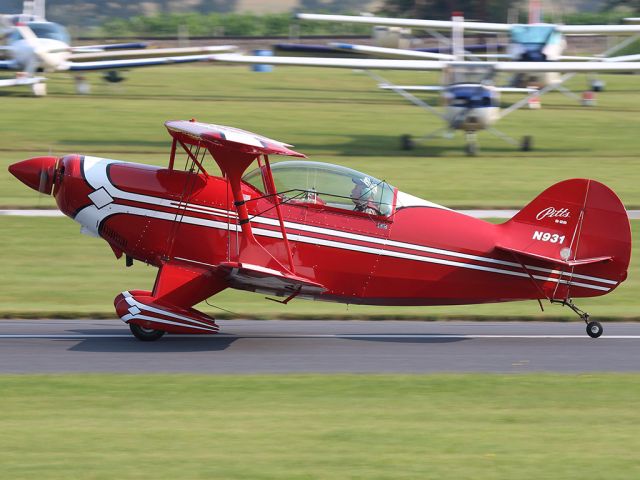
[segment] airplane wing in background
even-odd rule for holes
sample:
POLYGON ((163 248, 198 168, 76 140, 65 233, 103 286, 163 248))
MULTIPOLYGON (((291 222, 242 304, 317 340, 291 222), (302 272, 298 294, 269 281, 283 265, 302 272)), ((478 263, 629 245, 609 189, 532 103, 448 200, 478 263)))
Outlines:
MULTIPOLYGON (((438 30, 451 30, 454 24, 453 21, 391 18, 369 16, 330 15, 301 13, 296 15, 296 19, 305 20, 366 24, 375 25, 420 28, 438 30)), ((512 26, 511 24, 463 21, 462 25, 465 31, 478 32, 509 32, 512 26)))
MULTIPOLYGON (((350 23, 390 26, 420 28, 436 30, 450 30, 455 22, 449 21, 414 19, 387 18, 383 17, 367 16, 331 15, 301 13, 296 15, 296 19, 305 20, 350 23)), ((555 26, 557 32, 567 35, 631 35, 640 33, 640 25, 548 25, 555 26)), ((465 31, 476 32, 510 32, 514 24, 465 21, 461 23, 465 31)))
POLYGON ((378 57, 397 58, 419 58, 435 60, 447 60, 451 61, 455 59, 454 55, 431 52, 427 52, 416 50, 393 48, 388 48, 364 45, 359 45, 336 42, 332 42, 327 45, 333 48, 344 51, 362 53, 368 55, 374 55, 378 57))
POLYGON ((224 45, 220 46, 193 47, 179 48, 156 48, 114 51, 110 48, 105 51, 83 51, 82 49, 93 47, 72 47, 73 51, 79 53, 73 53, 69 59, 71 62, 94 61, 92 60, 110 59, 110 60, 138 58, 143 59, 147 59, 159 57, 172 57, 231 52, 238 48, 231 45, 224 45))
POLYGON ((338 68, 363 69, 382 69, 401 70, 434 71, 442 70, 448 63, 443 61, 417 60, 370 59, 350 58, 295 57, 285 57, 273 56, 269 57, 261 56, 252 56, 237 54, 216 54, 208 57, 212 61, 229 63, 250 64, 261 64, 295 66, 329 67, 338 68))
POLYGON ((136 49, 145 49, 149 46, 146 43, 132 42, 130 43, 107 44, 89 45, 75 46, 70 48, 73 52, 82 53, 84 52, 89 53, 101 51, 115 50, 136 49))
POLYGON ((125 69, 172 64, 176 64, 206 61, 211 59, 211 54, 201 54, 199 55, 168 56, 153 58, 140 58, 112 60, 77 62, 68 62, 60 66, 58 70, 65 71, 83 71, 125 69))
MULTIPOLYGON (((324 67, 379 70, 398 70, 431 71, 441 70, 448 65, 478 65, 478 62, 453 62, 421 60, 373 59, 345 58, 293 57, 281 57, 247 56, 239 54, 219 54, 210 56, 210 60, 221 62, 245 64, 259 64, 324 67)), ((524 73, 529 72, 535 73, 552 72, 570 73, 575 72, 633 72, 640 71, 640 62, 483 62, 479 64, 490 66, 498 72, 524 73)))
POLYGON ((47 79, 44 77, 18 77, 10 79, 0 79, 0 87, 7 87, 28 85, 32 85, 40 83, 45 81, 47 79))
POLYGON ((1 61, 0 62, 0 70, 15 70, 16 61, 12 60, 3 60, 1 61))

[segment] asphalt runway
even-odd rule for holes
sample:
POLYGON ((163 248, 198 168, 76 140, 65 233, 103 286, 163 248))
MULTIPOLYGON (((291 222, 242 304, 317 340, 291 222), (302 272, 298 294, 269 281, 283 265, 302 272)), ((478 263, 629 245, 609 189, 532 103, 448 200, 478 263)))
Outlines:
POLYGON ((165 372, 246 374, 252 373, 377 373, 484 372, 518 373, 538 371, 555 372, 640 372, 640 323, 613 323, 604 325, 604 335, 598 339, 588 338, 583 323, 511 322, 457 322, 272 320, 268 321, 220 320, 221 333, 213 336, 190 336, 166 335, 157 342, 145 343, 132 338, 126 325, 118 320, 0 320, 0 373, 118 372, 123 373, 161 373, 165 372))

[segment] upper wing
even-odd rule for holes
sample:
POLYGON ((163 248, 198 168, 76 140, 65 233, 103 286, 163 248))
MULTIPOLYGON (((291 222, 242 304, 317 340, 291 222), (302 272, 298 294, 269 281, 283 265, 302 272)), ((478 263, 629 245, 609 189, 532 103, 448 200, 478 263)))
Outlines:
MULTIPOLYGON (((455 22, 434 20, 389 18, 381 17, 367 16, 330 15, 301 13, 296 15, 296 18, 306 20, 353 23, 390 26, 398 26, 442 30, 450 30, 455 22)), ((568 35, 594 34, 605 35, 628 35, 640 33, 640 25, 556 25, 556 31, 568 35)), ((465 31, 480 32, 509 32, 514 25, 503 23, 473 22, 465 21, 461 23, 465 31)))
POLYGON ((588 34, 603 35, 630 35, 640 33, 640 25, 557 25, 556 28, 557 31, 566 35, 584 35, 588 34))
MULTIPOLYGON (((304 20, 353 23, 390 26, 399 26, 441 30, 450 30, 454 24, 454 21, 425 20, 419 19, 404 19, 367 16, 330 15, 301 13, 296 15, 296 18, 304 20)), ((475 22, 463 21, 462 25, 465 30, 479 32, 508 32, 511 28, 510 24, 497 23, 475 22)))
POLYGON ((16 67, 16 62, 13 60, 4 60, 0 61, 0 70, 14 70, 18 67, 16 67))
MULTIPOLYGON (((398 70, 435 71, 444 69, 453 62, 421 60, 373 59, 345 58, 283 57, 246 56, 238 54, 220 54, 210 56, 210 60, 214 61, 247 64, 264 64, 298 66, 306 66, 363 69, 382 70, 398 70)), ((568 73, 573 72, 631 72, 640 71, 640 62, 486 62, 486 66, 492 66, 497 72, 521 73, 531 72, 533 73, 552 72, 568 73)), ((463 66, 465 62, 455 62, 455 65, 463 66)), ((477 62, 466 62, 468 64, 477 64, 477 62)))
POLYGON ((60 67, 59 70, 80 71, 103 70, 108 70, 124 68, 136 68, 141 67, 162 65, 205 61, 210 59, 210 55, 191 55, 189 56, 161 57, 155 58, 128 59, 118 60, 83 62, 68 62, 60 67))
POLYGON ((522 73, 532 72, 534 73, 551 72, 568 73, 579 72, 599 72, 603 73, 610 72, 633 72, 640 71, 640 62, 495 62, 493 64, 497 72, 522 73))
POLYGON ((258 56, 249 56, 238 54, 216 54, 209 57, 212 61, 246 64, 260 64, 326 67, 360 69, 382 69, 405 70, 432 71, 442 70, 446 66, 446 62, 441 61, 417 60, 368 59, 350 58, 293 57, 282 57, 274 56, 270 57, 258 56))
POLYGON ((136 58, 145 59, 160 57, 172 57, 225 52, 234 51, 237 47, 230 45, 225 45, 221 46, 192 47, 182 48, 143 49, 115 51, 105 51, 82 52, 81 49, 87 47, 73 47, 75 51, 79 51, 83 53, 75 53, 70 56, 70 61, 88 61, 102 59, 111 59, 111 60, 136 58))
POLYGON ((446 54, 405 49, 377 47, 373 46, 351 44, 336 42, 332 42, 328 44, 334 48, 342 50, 393 58, 419 58, 441 60, 455 60, 454 56, 450 54, 446 54))
POLYGON ((71 51, 80 53, 84 51, 88 52, 113 50, 132 49, 143 49, 147 48, 147 44, 139 42, 128 42, 130 43, 107 44, 89 45, 77 46, 71 47, 71 51))

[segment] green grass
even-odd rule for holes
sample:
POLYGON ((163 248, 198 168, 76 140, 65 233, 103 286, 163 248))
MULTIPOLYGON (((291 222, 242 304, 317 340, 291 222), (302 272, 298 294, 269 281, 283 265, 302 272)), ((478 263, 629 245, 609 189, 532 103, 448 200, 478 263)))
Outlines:
MULTIPOLYGON (((136 262, 132 268, 125 268, 123 260, 117 261, 108 245, 103 240, 79 234, 79 225, 67 218, 0 217, 0 250, 3 254, 0 281, 0 317, 73 317, 94 316, 114 318, 113 299, 121 291, 133 289, 152 289, 157 269, 136 262)), ((265 300, 263 295, 229 289, 211 298, 209 302, 232 313, 201 304, 198 308, 218 318, 232 317, 253 318, 388 318, 421 319, 454 318, 528 318, 540 320, 564 319, 576 321, 577 317, 569 309, 545 304, 546 312, 540 312, 537 302, 516 302, 501 304, 435 307, 385 307, 359 306, 303 300, 295 300, 286 305, 265 300)), ((591 299, 580 299, 577 304, 599 320, 622 319, 640 319, 640 252, 637 248, 633 253, 628 279, 612 293, 591 299)), ((640 221, 632 221, 632 234, 637 243, 640 238, 640 221)))
MULTIPOLYGON (((541 111, 516 111, 497 125, 500 129, 516 138, 533 134, 536 150, 525 154, 485 132, 479 135, 483 155, 471 159, 462 154, 463 141, 459 133, 454 139, 437 138, 409 153, 399 149, 399 136, 408 133, 418 136, 441 127, 439 119, 411 105, 393 93, 378 91, 373 81, 360 74, 340 70, 279 67, 266 74, 250 73, 247 67, 206 65, 143 69, 131 72, 127 82, 111 86, 92 76, 94 92, 91 96, 75 96, 72 81, 63 75, 52 75, 47 98, 30 98, 24 89, 0 89, 3 107, 0 129, 3 133, 0 149, 0 206, 41 207, 54 206, 50 198, 40 198, 9 175, 5 168, 12 162, 35 155, 79 152, 127 160, 167 164, 170 139, 162 125, 165 120, 194 117, 202 121, 236 126, 294 144, 313 159, 343 164, 383 178, 402 190, 450 206, 522 206, 549 185, 570 177, 591 177, 612 186, 627 206, 640 206, 640 158, 637 154, 637 132, 640 127, 640 96, 637 76, 607 75, 607 91, 598 96, 598 106, 589 109, 555 92, 544 97, 541 111)), ((437 82, 437 75, 405 72, 390 72, 384 75, 397 82, 418 84, 437 82)), ((577 91, 586 87, 584 77, 569 83, 577 91)), ((510 95, 504 98, 506 104, 519 97, 510 95)))
POLYGON ((595 375, 548 375, 337 375, 239 376, 155 375, 140 376, 112 375, 0 376, 0 461, 2 478, 13 479, 149 479, 464 479, 632 479, 640 476, 637 400, 640 396, 638 375, 595 375))

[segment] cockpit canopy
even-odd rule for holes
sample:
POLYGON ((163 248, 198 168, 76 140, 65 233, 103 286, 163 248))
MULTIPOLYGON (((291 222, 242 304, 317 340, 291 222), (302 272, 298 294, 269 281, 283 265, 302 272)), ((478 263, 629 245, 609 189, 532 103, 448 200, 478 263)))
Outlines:
MULTIPOLYGON (((25 25, 29 27, 38 38, 43 38, 61 41, 67 44, 70 44, 71 40, 68 32, 64 26, 51 22, 29 22, 25 25)), ((22 36, 18 30, 13 30, 8 36, 9 43, 22 39, 22 36)))
POLYGON ((443 72, 443 80, 445 85, 451 85, 469 83, 488 85, 493 84, 493 79, 495 75, 495 69, 493 65, 487 62, 465 62, 461 63, 451 62, 443 72))
MULTIPOLYGON (((383 181, 366 174, 341 166, 321 162, 299 161, 284 161, 270 165, 274 182, 282 201, 293 204, 313 204, 353 211, 358 204, 367 206, 383 215, 387 216, 392 213, 395 188, 383 181), (357 198, 352 197, 354 191, 358 191, 357 198), (360 186, 359 190, 355 190, 356 186, 360 186)), ((243 181, 251 185, 261 192, 271 194, 276 192, 269 192, 263 177, 265 172, 264 168, 257 168, 243 177, 243 181)))
POLYGON ((546 60, 544 50, 547 45, 555 44, 561 41, 561 34, 556 31, 555 26, 551 25, 514 25, 511 29, 511 43, 518 46, 520 53, 520 60, 529 61, 542 61, 546 60))

